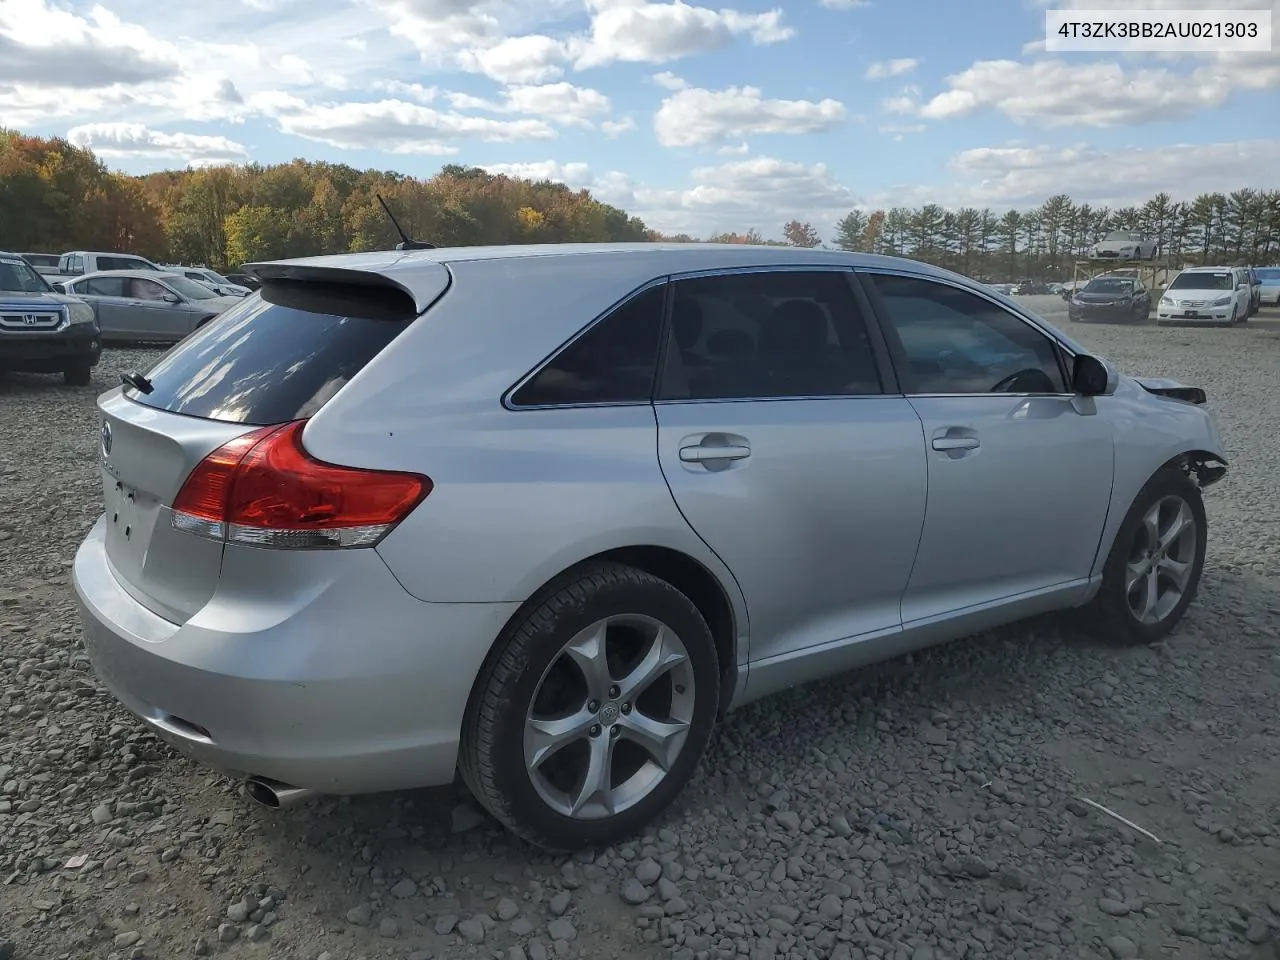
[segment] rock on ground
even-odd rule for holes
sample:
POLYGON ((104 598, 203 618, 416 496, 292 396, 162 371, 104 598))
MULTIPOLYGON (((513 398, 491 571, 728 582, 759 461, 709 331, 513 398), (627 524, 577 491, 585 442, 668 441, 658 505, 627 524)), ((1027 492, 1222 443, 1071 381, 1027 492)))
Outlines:
POLYGON ((79 541, 100 512, 95 396, 161 356, 155 349, 109 350, 89 389, 68 388, 52 378, 0 374, 0 951, 2 960, 108 957, 275 956, 305 958, 548 958, 805 960, 1168 957, 1251 958, 1276 955, 1280 916, 1280 607, 1280 451, 1272 434, 1280 418, 1280 317, 1274 312, 1233 330, 1071 324, 1069 332, 1133 373, 1176 378, 1208 389, 1231 459, 1231 476, 1206 497, 1212 529, 1202 593, 1175 634, 1155 649, 1108 650, 1059 617, 976 637, 751 705, 724 723, 696 780, 659 824, 614 848, 555 858, 520 845, 453 789, 337 800, 271 813, 244 803, 235 784, 190 763, 155 739, 104 693, 84 658, 67 571, 79 541), (1098 802, 1155 834, 1154 844, 1080 799, 1098 802))

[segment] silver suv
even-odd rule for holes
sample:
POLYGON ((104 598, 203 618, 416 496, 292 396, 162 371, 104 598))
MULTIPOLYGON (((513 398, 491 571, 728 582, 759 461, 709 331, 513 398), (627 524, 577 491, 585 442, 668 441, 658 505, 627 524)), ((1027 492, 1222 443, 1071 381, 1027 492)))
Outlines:
POLYGON ((365 254, 254 265, 263 288, 175 346, 154 368, 99 398, 104 512, 79 549, 73 570, 90 658, 125 706, 185 754, 246 778, 250 796, 280 806, 320 792, 348 794, 446 784, 459 772, 481 803, 519 835, 555 848, 604 843, 640 830, 678 795, 725 711, 784 688, 1045 611, 1086 606, 1105 635, 1137 644, 1164 636, 1195 597, 1208 533, 1200 490, 1227 469, 1202 390, 1124 376, 1055 329, 973 281, 914 262, 836 252, 748 246, 634 244, 457 249, 365 254))

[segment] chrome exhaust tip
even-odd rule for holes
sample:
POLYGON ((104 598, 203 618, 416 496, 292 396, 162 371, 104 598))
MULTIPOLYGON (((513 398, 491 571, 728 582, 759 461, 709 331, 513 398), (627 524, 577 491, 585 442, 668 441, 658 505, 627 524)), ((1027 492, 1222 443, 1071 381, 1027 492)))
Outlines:
POLYGON ((281 809, 303 803, 315 797, 318 792, 310 789, 296 787, 263 777, 251 777, 245 781, 244 790, 245 794, 260 805, 274 809, 281 809))

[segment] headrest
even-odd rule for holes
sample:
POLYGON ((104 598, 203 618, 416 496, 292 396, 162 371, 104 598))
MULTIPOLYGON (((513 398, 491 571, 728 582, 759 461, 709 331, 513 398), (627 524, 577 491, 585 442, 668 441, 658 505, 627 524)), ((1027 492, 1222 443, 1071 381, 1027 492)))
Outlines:
POLYGON ((827 342, 827 319, 821 308, 813 301, 796 299, 784 302, 776 307, 771 315, 762 325, 760 340, 760 352, 765 355, 772 353, 815 353, 821 351, 827 342))

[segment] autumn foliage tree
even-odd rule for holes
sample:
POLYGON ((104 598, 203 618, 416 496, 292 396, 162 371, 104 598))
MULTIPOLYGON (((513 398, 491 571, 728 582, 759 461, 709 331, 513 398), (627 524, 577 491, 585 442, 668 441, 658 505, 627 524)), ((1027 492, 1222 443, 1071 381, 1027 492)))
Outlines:
POLYGON ((392 248, 399 237, 376 198, 380 193, 412 236, 442 245, 584 241, 643 241, 649 237, 644 222, 594 198, 587 190, 572 190, 564 184, 491 175, 480 169, 451 164, 425 181, 388 171, 361 170, 342 164, 298 160, 270 166, 254 164, 161 172, 139 177, 111 172, 89 151, 59 139, 44 139, 0 129, 0 249, 58 252, 74 249, 122 250, 156 259, 229 268, 254 260, 392 248))

